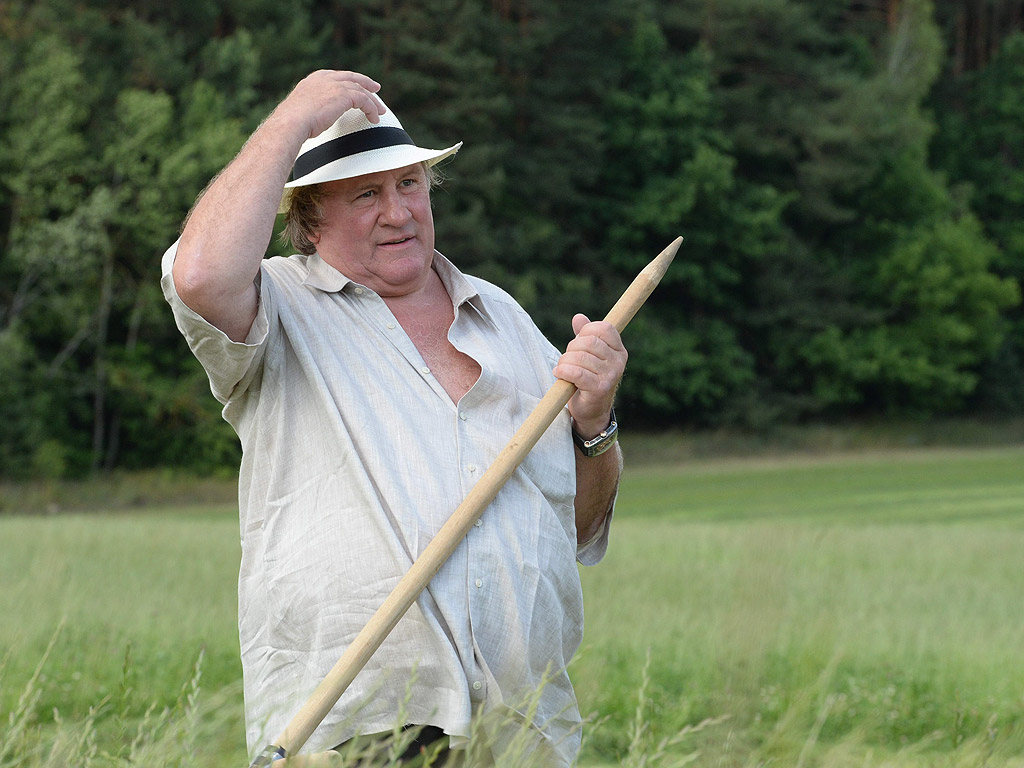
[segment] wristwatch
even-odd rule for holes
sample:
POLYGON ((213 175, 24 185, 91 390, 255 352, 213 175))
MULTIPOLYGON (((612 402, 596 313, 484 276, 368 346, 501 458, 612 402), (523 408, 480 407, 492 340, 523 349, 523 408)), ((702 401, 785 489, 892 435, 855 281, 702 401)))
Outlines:
POLYGON ((590 458, 598 456, 610 449, 618 441, 618 427, 614 410, 612 408, 609 425, 595 437, 589 439, 585 439, 579 435, 573 426, 572 431, 572 439, 584 456, 590 458))

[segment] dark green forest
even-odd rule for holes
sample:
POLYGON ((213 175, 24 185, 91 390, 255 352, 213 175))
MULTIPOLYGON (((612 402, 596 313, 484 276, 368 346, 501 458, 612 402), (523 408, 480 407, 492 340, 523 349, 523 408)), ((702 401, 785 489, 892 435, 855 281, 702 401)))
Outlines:
POLYGON ((198 193, 296 82, 317 67, 360 70, 383 82, 383 96, 421 146, 466 142, 434 197, 438 248, 465 270, 494 281, 516 296, 556 345, 565 346, 575 310, 601 317, 637 270, 679 234, 686 239, 671 271, 627 333, 630 360, 617 408, 630 428, 759 428, 806 421, 965 416, 1005 417, 1024 412, 1024 222, 1024 2, 1004 0, 561 0, 265 0, 191 1, 7 0, 0 2, 0 477, 67 476, 164 465, 202 472, 237 467, 238 447, 159 292, 159 260, 198 193))

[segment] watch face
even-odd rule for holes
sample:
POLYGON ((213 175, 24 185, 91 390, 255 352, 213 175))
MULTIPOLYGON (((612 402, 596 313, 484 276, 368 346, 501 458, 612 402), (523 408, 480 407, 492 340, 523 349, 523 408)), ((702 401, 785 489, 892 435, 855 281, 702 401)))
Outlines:
POLYGON ((586 456, 593 457, 600 455, 612 447, 617 441, 617 431, 614 424, 594 439, 586 442, 583 451, 586 456))

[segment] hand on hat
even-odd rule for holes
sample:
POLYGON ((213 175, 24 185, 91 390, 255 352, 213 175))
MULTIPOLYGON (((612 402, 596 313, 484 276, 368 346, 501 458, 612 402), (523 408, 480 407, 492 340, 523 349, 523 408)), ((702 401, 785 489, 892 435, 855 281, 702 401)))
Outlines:
POLYGON ((579 432, 584 437, 594 437, 608 426, 608 421, 616 389, 624 371, 628 355, 617 329, 610 323, 603 321, 590 321, 584 314, 576 314, 571 323, 576 336, 569 344, 554 370, 554 376, 572 383, 579 389, 567 405, 579 432))
POLYGON ((357 108, 363 112, 370 123, 378 123, 381 115, 386 111, 386 107, 375 95, 380 89, 380 84, 368 76, 351 71, 317 70, 300 81, 275 111, 278 118, 291 118, 305 123, 308 131, 303 139, 315 137, 332 125, 341 115, 350 109, 357 108))

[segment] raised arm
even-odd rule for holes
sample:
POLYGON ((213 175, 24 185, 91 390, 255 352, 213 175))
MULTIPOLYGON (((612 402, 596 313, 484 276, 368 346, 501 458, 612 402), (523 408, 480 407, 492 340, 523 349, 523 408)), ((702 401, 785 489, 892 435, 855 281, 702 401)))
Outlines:
POLYGON ((271 237, 284 186, 302 143, 326 130, 348 108, 362 109, 370 122, 377 123, 385 108, 375 95, 380 85, 364 74, 320 69, 303 79, 251 136, 237 156, 214 179, 196 203, 188 217, 178 247, 173 270, 175 288, 184 303, 237 342, 245 339, 256 315, 258 295, 254 282, 271 237))

